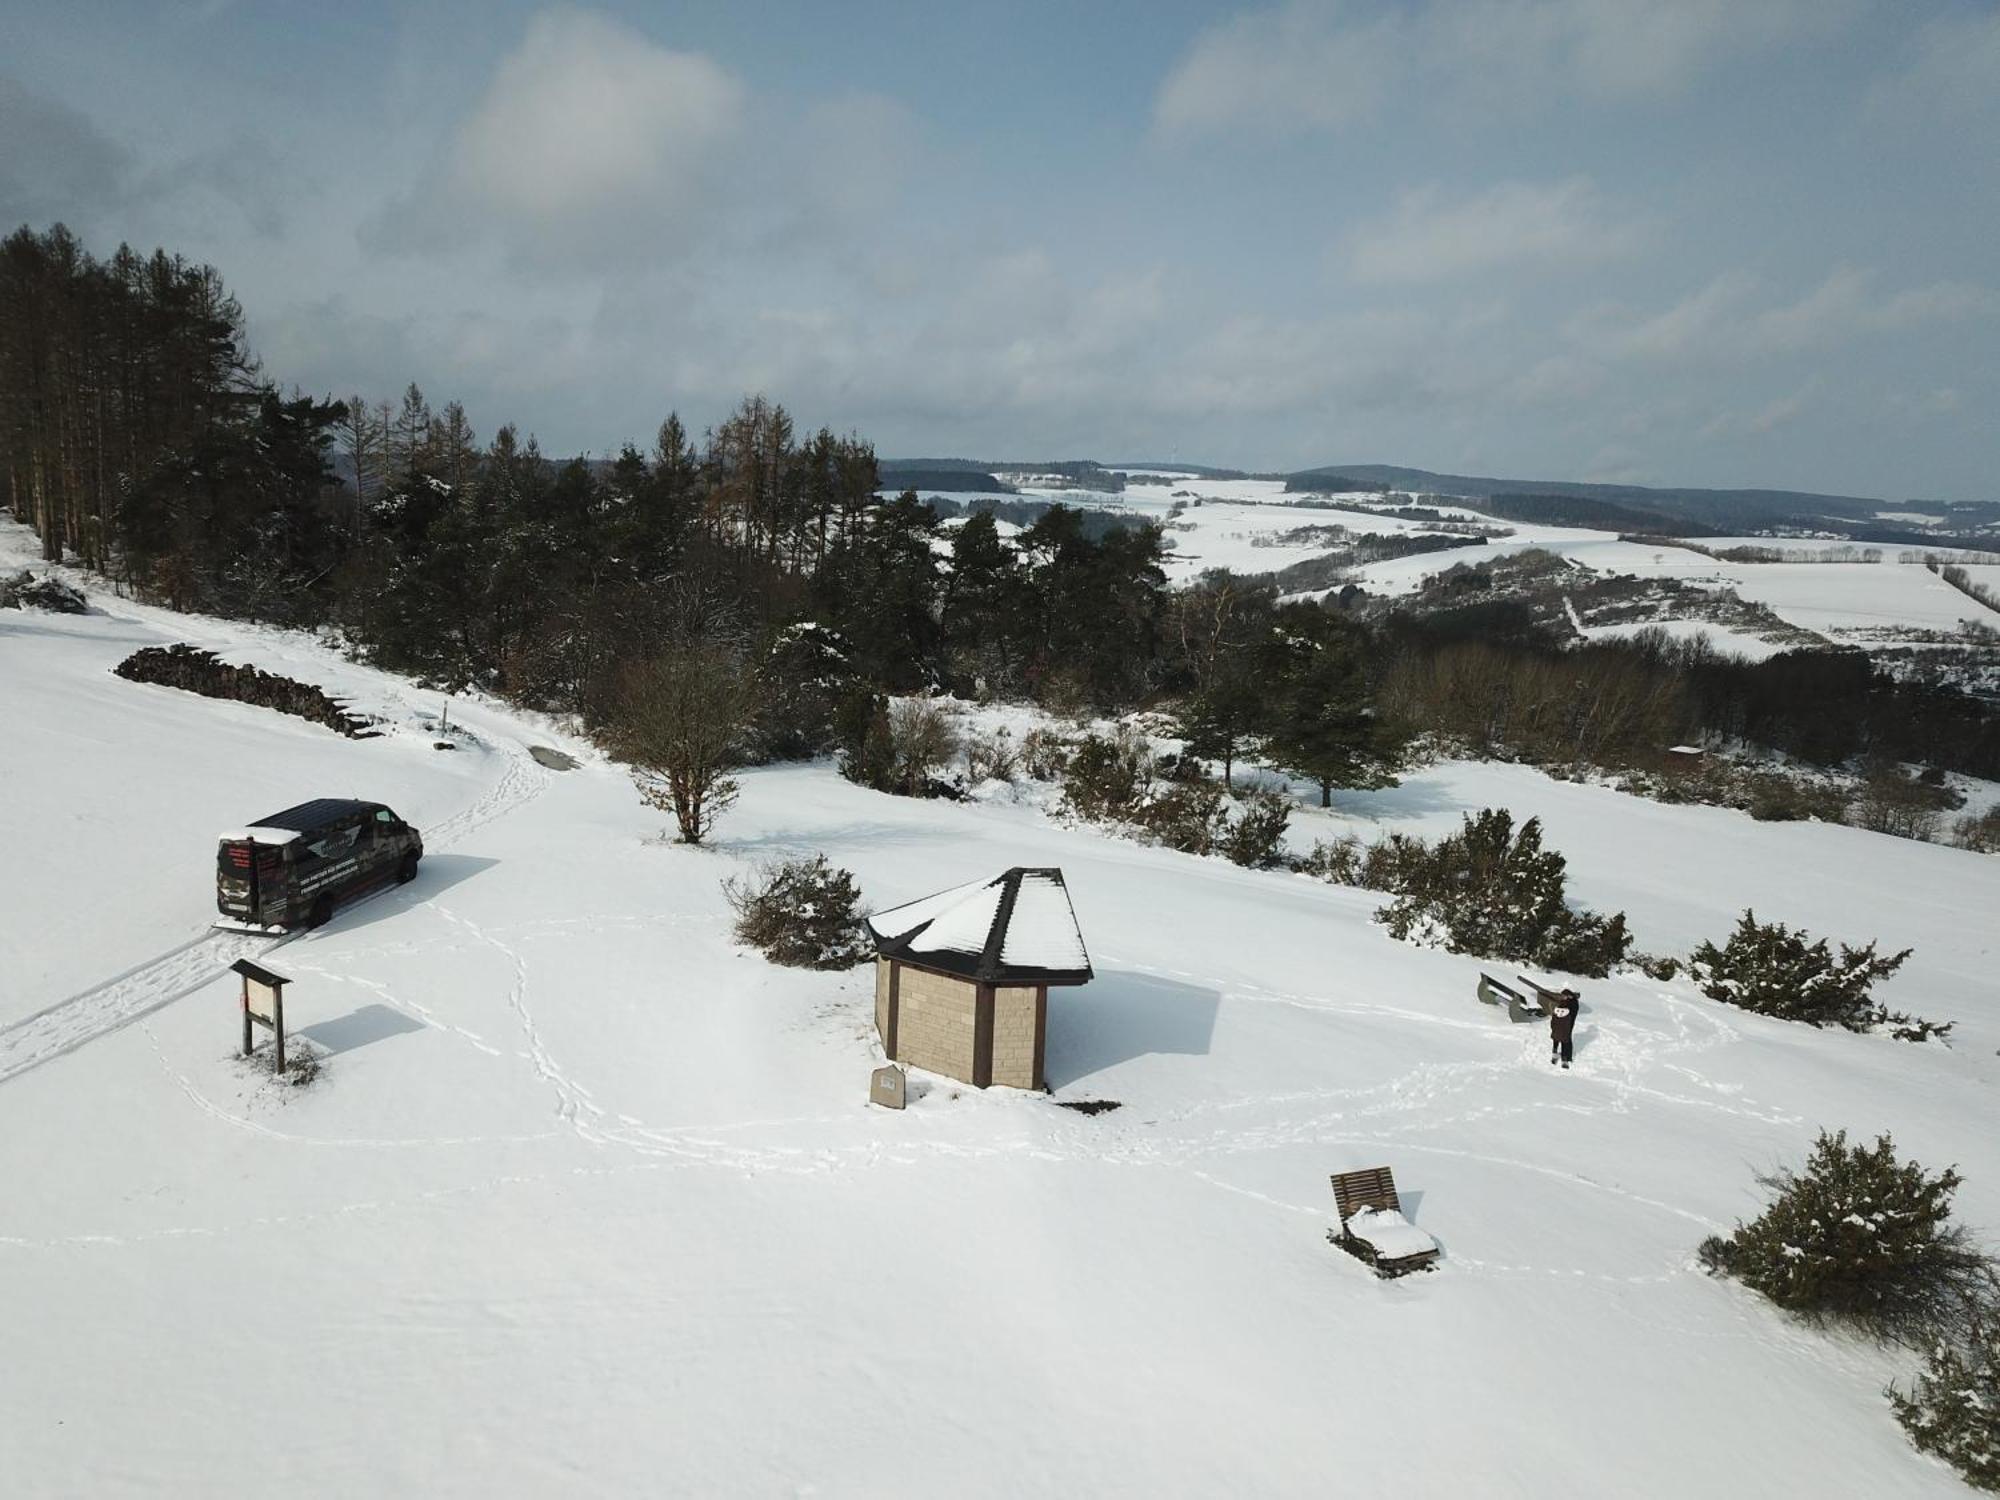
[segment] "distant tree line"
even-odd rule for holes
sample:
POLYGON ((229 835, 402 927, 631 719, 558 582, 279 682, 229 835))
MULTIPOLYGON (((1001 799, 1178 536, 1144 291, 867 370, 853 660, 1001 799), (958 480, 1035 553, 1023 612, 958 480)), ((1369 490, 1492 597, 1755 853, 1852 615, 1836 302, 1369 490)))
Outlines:
POLYGON ((1471 503, 1477 511, 1517 522, 1601 530, 1645 532, 1665 537, 1713 535, 1711 528, 1686 518, 1572 494, 1507 493, 1490 496, 1471 503))
POLYGON ((1274 583, 1215 575, 1169 590, 1157 526, 1001 499, 950 521, 911 492, 880 500, 877 457, 860 436, 800 431, 784 407, 755 395, 697 438, 670 412, 645 451, 628 443, 610 462, 552 461, 510 425, 482 443, 456 402, 435 410, 415 384, 396 403, 283 395, 247 352, 241 310, 212 268, 124 249, 100 263, 60 227, 0 241, 0 497, 54 559, 73 558, 139 594, 181 608, 338 630, 371 660, 451 689, 474 686, 580 719, 670 789, 699 764, 695 803, 672 798, 680 825, 698 837, 732 756, 846 752, 859 765, 887 722, 884 694, 929 691, 1036 701, 1063 712, 1174 705, 1195 756, 1233 766, 1253 753, 1330 791, 1386 781, 1410 733, 1428 730, 1531 759, 1620 765, 1655 757, 1666 743, 1705 736, 1753 741, 1823 765, 1876 754, 2000 776, 2000 721, 1974 698, 1895 682, 1858 654, 1790 653, 1751 665, 1663 639, 1573 646, 1550 637, 1520 602, 1479 597, 1427 615, 1362 619, 1316 603, 1281 603, 1274 583), (718 706, 747 724, 732 747, 676 718, 718 706), (1027 523, 1003 540, 996 510, 1027 523))
POLYGON ((316 614, 299 596, 300 585, 323 586, 338 555, 335 508, 329 503, 325 456, 339 405, 283 395, 259 373, 244 344, 242 310, 214 270, 159 251, 143 257, 124 245, 107 261, 95 260, 67 230, 58 225, 42 235, 25 228, 0 242, 0 470, 7 507, 38 531, 45 559, 75 555, 83 564, 183 608, 220 608, 294 622, 316 614))
POLYGON ((1498 599, 1424 617, 1390 616, 1383 625, 1384 646, 1394 663, 1384 678, 1383 706, 1415 727, 1539 761, 1620 767, 1656 763, 1662 748, 1681 741, 1747 742, 1829 768, 1859 761, 1910 761, 1987 777, 2000 775, 2000 718, 1982 701, 1947 687, 1899 682, 1857 651, 1791 650, 1754 662, 1719 652, 1703 637, 1675 638, 1660 630, 1578 644, 1559 640, 1536 623, 1528 604, 1498 599))

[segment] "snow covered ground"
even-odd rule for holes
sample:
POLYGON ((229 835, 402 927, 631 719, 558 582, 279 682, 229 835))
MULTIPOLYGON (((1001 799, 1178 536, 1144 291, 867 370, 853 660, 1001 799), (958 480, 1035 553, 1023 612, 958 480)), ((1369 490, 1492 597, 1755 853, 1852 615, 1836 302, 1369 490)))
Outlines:
POLYGON ((1672 620, 1663 622, 1637 622, 1583 627, 1582 634, 1592 640, 1628 638, 1646 630, 1659 629, 1678 639, 1706 638, 1715 651, 1759 661, 1787 649, 1784 644, 1765 640, 1749 633, 1698 620, 1672 620))
POLYGON ((1544 1035, 1474 1001, 1478 963, 1394 943, 1368 920, 1377 897, 1059 827, 1033 802, 917 803, 856 789, 822 765, 754 770, 712 853, 670 846, 621 773, 548 729, 486 705, 452 704, 478 745, 437 753, 413 725, 435 702, 296 636, 171 616, 98 595, 91 617, 0 612, 0 817, 10 852, 0 874, 0 1329, 0 1465, 10 1495, 1021 1494, 1960 1495, 1956 1478, 1908 1449, 1879 1392, 1909 1361, 1798 1328, 1690 1265, 1695 1244, 1758 1206, 1755 1173, 1800 1157, 1819 1125, 1888 1131, 1926 1164, 1960 1163, 1964 1216, 2000 1232, 2000 1017, 1992 1004, 2000 860, 1860 832, 1653 803, 1504 766, 1446 765, 1300 820, 1300 836, 1444 827, 1487 803, 1543 815, 1585 901, 1628 910, 1642 947, 1667 952, 1724 932, 1742 905, 1843 938, 1918 950, 1883 998, 1961 1027, 1951 1049, 1799 1030, 1633 976, 1585 984, 1575 1072, 1550 1072, 1544 1035), (756 860, 822 849, 884 907, 1023 864, 1062 866, 1098 978, 1052 998, 1048 1068, 1056 1099, 1119 1099, 1122 1109, 1086 1118, 1039 1097, 916 1076, 909 1111, 870 1108, 870 977, 777 971, 731 944, 718 881, 756 860), (238 1062, 232 983, 170 958, 211 916, 214 833, 311 793, 375 796, 427 828, 422 876, 268 952, 294 1028, 328 1056, 317 1083, 291 1091, 238 1062), (327 685, 413 727, 359 743, 275 714, 120 681, 108 669, 137 644, 181 638, 327 685), (1410 1218, 1445 1249, 1439 1271, 1387 1285, 1326 1243, 1333 1171, 1392 1165, 1410 1218), (544 771, 524 752, 549 743, 586 756, 577 771, 544 771))
MULTIPOLYGON (((1577 567, 1603 573, 1676 579, 1706 590, 1733 592, 1746 601, 1768 605, 1782 620, 1838 643, 1890 645, 1931 632, 1956 633, 1970 620, 2000 630, 2000 614, 1951 587, 1919 564, 1896 561, 1908 548, 1883 547, 1881 562, 1756 564, 1719 561, 1683 547, 1626 542, 1607 531, 1508 521, 1462 506, 1423 501, 1447 516, 1508 526, 1512 535, 1480 546, 1379 561, 1355 569, 1355 580, 1374 594, 1407 594, 1441 569, 1539 548, 1558 553, 1577 567)), ((1121 495, 1023 488, 1023 497, 1131 511, 1163 521, 1175 546, 1167 565, 1170 579, 1187 582, 1211 566, 1247 573, 1269 571, 1328 550, 1317 540, 1277 545, 1279 535, 1313 525, 1344 525, 1357 532, 1426 531, 1423 522, 1304 507, 1275 480, 1212 480, 1187 475, 1158 484, 1130 484, 1121 495), (1174 495, 1188 497, 1188 509, 1168 517, 1174 495)), ((1841 544, 1821 540, 1743 537, 1703 541, 1704 547, 1757 546, 1816 552, 1841 544)), ((1971 575, 2000 591, 2000 563, 1969 567, 1971 575)), ((1746 637, 1727 646, 1744 655, 1783 647, 1746 637)), ((1382 497, 1358 493, 1338 498, 1366 503, 1382 497)))

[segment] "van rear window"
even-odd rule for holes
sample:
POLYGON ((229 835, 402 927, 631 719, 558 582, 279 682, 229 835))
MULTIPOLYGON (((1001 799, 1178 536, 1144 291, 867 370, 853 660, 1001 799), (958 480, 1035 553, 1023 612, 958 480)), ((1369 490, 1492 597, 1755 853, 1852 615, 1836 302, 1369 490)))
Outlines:
POLYGON ((276 869, 282 863, 282 850, 272 846, 239 842, 223 843, 220 849, 219 862, 224 871, 246 874, 254 867, 265 872, 276 869))

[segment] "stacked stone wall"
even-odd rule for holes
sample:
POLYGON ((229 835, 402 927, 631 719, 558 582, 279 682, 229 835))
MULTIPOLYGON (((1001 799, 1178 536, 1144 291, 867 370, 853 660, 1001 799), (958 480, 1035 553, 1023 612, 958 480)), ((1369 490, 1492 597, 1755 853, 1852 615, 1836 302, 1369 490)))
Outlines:
POLYGON ((970 981, 904 966, 899 974, 897 1038, 897 1061, 969 1082, 973 1079, 974 1033, 976 986, 970 981))
POLYGON ((994 1018, 991 1080, 993 1084, 1024 1088, 1035 1088, 1036 1016, 1036 989, 1029 987, 995 987, 994 1018))

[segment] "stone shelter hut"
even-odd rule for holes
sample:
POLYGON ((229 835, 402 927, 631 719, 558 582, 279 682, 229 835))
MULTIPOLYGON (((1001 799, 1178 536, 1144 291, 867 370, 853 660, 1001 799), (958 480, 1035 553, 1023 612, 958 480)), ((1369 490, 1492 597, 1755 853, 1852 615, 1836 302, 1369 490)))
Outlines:
POLYGON ((866 920, 876 945, 876 1017, 878 1031, 888 1058, 984 1088, 994 1084, 1031 1089, 1043 1088, 1049 988, 1089 982, 1093 973, 1060 869, 1015 867, 998 876, 966 884, 873 915, 866 920))

